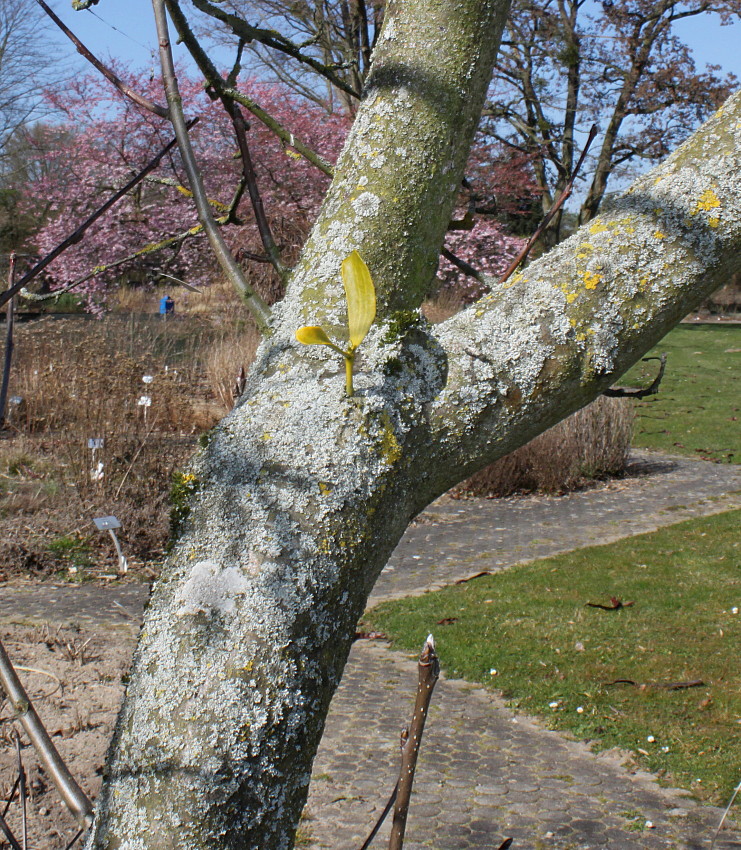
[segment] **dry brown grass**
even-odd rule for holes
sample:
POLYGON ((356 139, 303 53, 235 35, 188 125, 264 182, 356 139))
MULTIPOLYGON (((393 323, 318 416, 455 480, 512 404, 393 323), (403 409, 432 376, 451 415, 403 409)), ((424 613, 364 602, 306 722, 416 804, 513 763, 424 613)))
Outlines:
POLYGON ((237 328, 226 332, 213 341, 205 357, 205 370, 211 387, 219 402, 223 416, 233 407, 235 396, 235 387, 241 369, 247 370, 254 358, 255 352, 260 340, 258 332, 252 324, 242 329, 237 328))
MULTIPOLYGON (((233 387, 241 366, 249 368, 259 337, 233 301, 234 312, 229 318, 231 291, 217 288, 206 297, 223 308, 212 317, 111 316, 102 321, 80 317, 58 320, 49 318, 18 328, 10 394, 23 397, 23 404, 15 408, 11 429, 0 433, 0 578, 21 574, 54 575, 76 579, 115 572, 115 553, 109 537, 94 530, 92 517, 113 514, 123 523, 120 535, 125 554, 135 568, 149 575, 164 554, 169 534, 172 473, 183 467, 196 445, 198 435, 215 424, 233 405, 233 387), (103 448, 94 451, 87 446, 90 438, 104 439, 103 448), (149 407, 138 404, 144 395, 152 398, 149 407)), ((580 485, 586 478, 611 474, 621 469, 629 446, 632 415, 628 406, 604 399, 476 476, 464 488, 479 495, 503 495, 532 488, 552 492, 580 485)), ((458 304, 435 304, 439 316, 455 311, 458 304)))
POLYGON ((248 323, 212 325, 197 319, 162 320, 157 316, 111 317, 101 321, 83 318, 47 319, 18 328, 11 394, 24 398, 22 405, 15 405, 11 428, 0 441, 0 576, 20 572, 46 574, 57 570, 76 576, 116 572, 112 543, 93 529, 92 517, 114 513, 122 523, 121 541, 128 558, 144 566, 162 557, 169 536, 170 490, 173 472, 182 467, 194 449, 198 435, 214 425, 230 407, 231 397, 219 398, 243 364, 248 368, 258 338, 248 323), (94 451, 87 446, 89 438, 103 439, 103 447, 94 451), (150 397, 150 405, 139 404, 143 396, 150 397))
POLYGON ((601 397, 592 403, 542 434, 521 448, 488 466, 459 486, 454 492, 489 497, 501 497, 523 492, 557 493, 578 488, 589 481, 619 474, 624 470, 631 444, 634 417, 632 401, 601 397))

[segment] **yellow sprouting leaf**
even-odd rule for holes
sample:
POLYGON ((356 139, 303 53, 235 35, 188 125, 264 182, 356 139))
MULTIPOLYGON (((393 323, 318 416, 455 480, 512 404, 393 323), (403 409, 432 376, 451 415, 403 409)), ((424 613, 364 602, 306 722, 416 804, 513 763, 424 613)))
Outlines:
POLYGON ((303 344, 308 345, 316 345, 320 344, 333 346, 333 344, 324 331, 320 326, 305 326, 300 328, 296 332, 296 339, 303 344))
POLYGON ((375 318, 376 312, 376 301, 375 290, 369 270, 357 251, 353 251, 341 264, 341 273, 346 295, 347 304, 349 336, 351 345, 353 349, 358 347, 365 337, 375 318))

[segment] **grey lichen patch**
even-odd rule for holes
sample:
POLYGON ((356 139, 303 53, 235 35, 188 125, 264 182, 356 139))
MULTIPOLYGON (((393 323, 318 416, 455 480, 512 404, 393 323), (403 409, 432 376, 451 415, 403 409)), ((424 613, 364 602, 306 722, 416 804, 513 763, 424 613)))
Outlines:
POLYGON ((177 610, 178 616, 195 615, 200 613, 213 614, 223 614, 235 612, 238 597, 247 592, 250 583, 238 567, 227 567, 222 569, 217 563, 210 561, 199 561, 193 565, 189 577, 179 590, 178 595, 180 606, 177 610))
POLYGON ((514 386, 520 392, 518 418, 531 420, 548 404, 544 379, 560 384, 564 400, 572 391, 575 405, 581 404, 585 389, 615 378, 708 291, 724 282, 733 257, 738 258, 741 239, 741 201, 736 178, 741 169, 741 93, 730 100, 719 117, 713 120, 663 165, 646 175, 603 215, 470 308, 438 327, 439 337, 450 358, 450 381, 432 408, 438 434, 452 453, 458 440, 464 447, 474 435, 501 428, 513 409, 503 403, 514 386))

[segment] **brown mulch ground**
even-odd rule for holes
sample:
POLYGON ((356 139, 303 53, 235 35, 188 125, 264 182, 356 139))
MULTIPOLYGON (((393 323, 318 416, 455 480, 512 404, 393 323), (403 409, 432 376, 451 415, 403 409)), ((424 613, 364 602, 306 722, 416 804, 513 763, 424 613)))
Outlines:
MULTIPOLYGON (((123 693, 123 678, 128 670, 135 640, 134 630, 122 628, 92 631, 70 628, 6 626, 0 629, 2 640, 33 703, 62 757, 87 795, 94 798, 100 787, 103 761, 123 693)), ((28 846, 37 850, 64 850, 75 835, 77 827, 46 774, 40 767, 34 751, 21 734, 23 764, 27 779, 28 807, 28 846)), ((7 701, 0 696, 0 800, 7 801, 18 772, 13 713, 7 701)), ((21 844, 21 812, 17 793, 8 810, 6 820, 21 844)), ((0 847, 9 846, 0 839, 0 847)))

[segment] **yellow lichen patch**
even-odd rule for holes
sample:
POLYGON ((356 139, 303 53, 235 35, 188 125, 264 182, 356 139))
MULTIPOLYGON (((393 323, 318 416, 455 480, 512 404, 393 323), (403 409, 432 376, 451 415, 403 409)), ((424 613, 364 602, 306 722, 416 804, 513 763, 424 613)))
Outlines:
POLYGON ((597 222, 591 226, 590 225, 589 232, 592 234, 597 234, 610 231, 610 227, 602 222, 597 222))
POLYGON ((267 431, 263 433, 262 438, 263 440, 267 441, 272 439, 272 434, 267 431))
POLYGON ((576 334, 576 341, 580 342, 584 342, 586 339, 586 335, 584 332, 580 332, 576 334))
POLYGON ((557 284, 557 287, 564 295, 567 303, 570 304, 574 302, 578 296, 578 292, 572 291, 567 283, 564 282, 557 284))
POLYGON ((332 491, 333 487, 329 482, 319 481, 318 484, 319 489, 322 495, 327 495, 332 491))
POLYGON ((718 227, 720 223, 720 219, 717 217, 712 217, 708 219, 708 225, 713 228, 717 228, 718 227))
POLYGON ((657 230, 654 234, 654 238, 659 239, 664 239, 666 238, 666 234, 665 234, 661 231, 657 230))
POLYGON ((575 327, 577 323, 576 319, 572 317, 572 318, 569 319, 569 322, 571 327, 575 327))
POLYGON ((692 214, 694 215, 701 211, 708 212, 721 206, 721 202, 713 189, 708 189, 703 192, 694 209, 692 214))
POLYGON ((648 287, 649 281, 649 277, 647 276, 643 276, 639 281, 639 288, 640 290, 644 290, 648 287))
POLYGON ((589 290, 594 290, 597 286, 602 280, 602 276, 594 272, 588 271, 583 272, 583 280, 585 288, 589 290))
POLYGON ((379 448, 382 456, 389 464, 393 464, 401 457, 402 451, 394 433, 389 415, 384 412, 381 418, 382 428, 379 448))
MULTIPOLYGON (((506 281, 502 285, 504 290, 508 289, 521 282, 526 283, 528 282, 520 271, 513 275, 506 281)), ((493 297, 493 295, 489 297, 493 297)))

